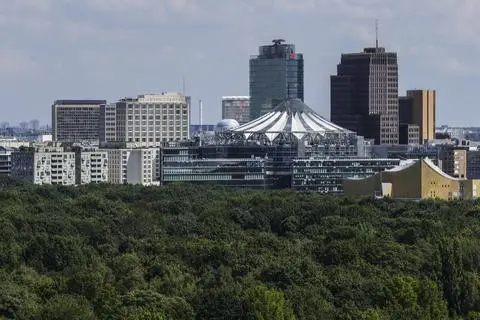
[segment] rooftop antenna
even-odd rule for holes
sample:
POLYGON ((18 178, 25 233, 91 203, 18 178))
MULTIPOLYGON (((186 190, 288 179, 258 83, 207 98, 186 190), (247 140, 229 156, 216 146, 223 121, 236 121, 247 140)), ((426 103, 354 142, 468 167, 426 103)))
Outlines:
POLYGON ((200 125, 199 132, 200 130, 199 139, 200 137, 199 141, 201 147, 202 145, 202 137, 203 129, 202 131, 203 119, 203 104, 201 98, 199 101, 199 123, 200 125))
POLYGON ((184 96, 185 94, 185 78, 186 77, 182 76, 182 89, 184 96))
POLYGON ((377 50, 379 46, 378 35, 378 19, 376 19, 375 22, 375 34, 376 44, 376 48, 377 50))

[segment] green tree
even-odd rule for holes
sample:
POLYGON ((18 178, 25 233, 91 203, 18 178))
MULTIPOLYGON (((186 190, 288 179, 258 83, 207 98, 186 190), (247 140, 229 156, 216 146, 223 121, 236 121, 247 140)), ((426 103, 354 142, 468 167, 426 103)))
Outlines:
POLYGON ((270 289, 263 285, 258 285, 246 291, 246 299, 249 303, 256 320, 294 320, 295 316, 291 308, 285 298, 283 292, 274 289, 270 289))
POLYGON ((51 320, 62 320, 66 319, 73 320, 92 320, 96 319, 96 317, 91 306, 88 302, 87 299, 81 296, 65 295, 58 295, 50 299, 46 303, 40 312, 39 317, 40 319, 51 320))

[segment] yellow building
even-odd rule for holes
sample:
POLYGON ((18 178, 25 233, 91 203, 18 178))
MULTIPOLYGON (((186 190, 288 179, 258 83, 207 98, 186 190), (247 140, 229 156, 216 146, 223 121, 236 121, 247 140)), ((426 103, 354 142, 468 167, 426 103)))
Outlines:
POLYGON ((457 179, 446 174, 429 159, 423 159, 421 160, 409 160, 404 162, 398 167, 378 173, 368 178, 360 179, 350 179, 344 180, 344 192, 346 196, 354 197, 369 196, 386 197, 410 199, 422 199, 435 198, 447 200, 454 199, 470 199, 480 197, 480 180, 475 180, 457 179))
POLYGON ((427 89, 425 90, 411 90, 407 91, 407 97, 410 97, 412 100, 412 123, 418 125, 420 128, 420 139, 421 143, 435 139, 436 111, 436 90, 427 89))

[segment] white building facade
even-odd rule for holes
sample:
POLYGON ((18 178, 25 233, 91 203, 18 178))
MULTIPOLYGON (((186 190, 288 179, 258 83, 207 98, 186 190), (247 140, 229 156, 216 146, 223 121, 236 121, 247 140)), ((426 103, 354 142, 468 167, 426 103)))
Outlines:
POLYGON ((160 173, 160 148, 124 148, 122 149, 104 149, 108 154, 108 181, 113 184, 139 184, 148 186, 149 185, 159 185, 160 173))
POLYGON ((56 143, 38 145, 27 150, 13 152, 11 156, 11 177, 24 180, 40 185, 47 184, 73 185, 108 182, 108 156, 107 152, 97 150, 83 151, 64 151, 63 147, 56 143))
POLYGON ((102 183, 108 182, 108 153, 105 151, 95 150, 93 151, 82 151, 76 155, 76 168, 77 172, 76 183, 79 184, 102 183))
POLYGON ((100 115, 100 143, 104 145, 110 143, 121 143, 127 148, 144 148, 157 147, 161 146, 162 142, 171 141, 189 140, 190 111, 190 106, 189 99, 184 95, 180 93, 163 93, 159 94, 152 94, 140 95, 135 98, 125 98, 114 104, 108 104, 101 106, 100 115))
POLYGON ((44 147, 42 146, 26 151, 21 151, 12 153, 12 177, 28 181, 37 184, 50 184, 75 185, 75 152, 64 152, 62 146, 54 145, 44 147))

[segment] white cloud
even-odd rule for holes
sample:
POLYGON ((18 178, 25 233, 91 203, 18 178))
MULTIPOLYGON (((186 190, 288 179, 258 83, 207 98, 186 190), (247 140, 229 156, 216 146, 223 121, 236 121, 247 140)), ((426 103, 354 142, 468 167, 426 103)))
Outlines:
MULTIPOLYGON (((480 12, 480 0, 161 0, 1 0, 0 32, 9 47, 0 51, 0 77, 25 77, 40 70, 50 70, 44 74, 44 82, 54 88, 59 85, 57 76, 75 72, 81 73, 95 71, 94 78, 108 90, 116 91, 115 75, 124 72, 135 75, 139 82, 158 77, 160 83, 168 84, 168 79, 178 77, 179 69, 192 75, 199 73, 208 74, 208 70, 215 70, 219 78, 231 79, 215 85, 203 80, 189 86, 214 102, 225 84, 230 92, 237 86, 240 94, 248 94, 248 54, 256 54, 257 46, 268 43, 271 38, 280 36, 295 44, 306 56, 306 76, 311 86, 318 92, 318 86, 328 83, 328 73, 334 70, 341 51, 360 51, 363 46, 373 45, 375 36, 375 18, 380 20, 380 44, 392 50, 398 50, 401 65, 415 65, 417 74, 410 75, 402 70, 402 82, 415 81, 436 84, 442 80, 439 74, 459 84, 464 77, 480 76, 480 64, 477 60, 480 50, 480 21, 477 17, 480 12), (327 64, 319 60, 326 56, 333 60, 327 64), (232 68, 241 75, 233 77, 230 72, 232 68), (161 75, 151 75, 161 69, 161 75)), ((314 101, 320 94, 306 90, 307 98, 314 101)), ((76 90, 84 88, 73 80, 70 85, 76 90)))

